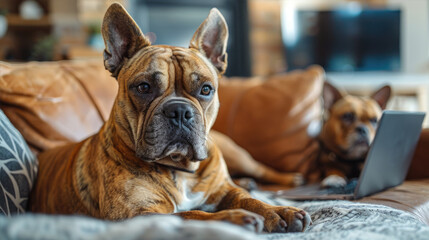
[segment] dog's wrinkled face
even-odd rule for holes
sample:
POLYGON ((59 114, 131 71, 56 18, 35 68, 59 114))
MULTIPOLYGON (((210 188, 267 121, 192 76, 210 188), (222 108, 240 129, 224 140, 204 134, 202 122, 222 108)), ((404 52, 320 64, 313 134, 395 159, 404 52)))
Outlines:
POLYGON ((120 74, 118 79, 123 83, 128 96, 118 99, 118 103, 124 106, 126 112, 131 111, 137 115, 131 117, 136 128, 134 139, 135 143, 135 150, 138 157, 146 161, 154 161, 168 165, 174 164, 176 168, 191 170, 192 166, 197 166, 196 161, 204 160, 207 156, 206 137, 215 119, 219 105, 216 92, 217 86, 217 74, 213 66, 199 56, 196 52, 178 48, 173 48, 150 46, 140 52, 128 62, 125 68, 132 67, 126 74, 120 74), (176 162, 184 165, 178 166, 176 162))
POLYGON ((344 159, 353 160, 360 160, 365 157, 371 143, 375 135, 377 123, 390 96, 391 89, 387 86, 383 87, 377 91, 370 97, 359 97, 341 94, 337 89, 328 83, 325 83, 324 90, 325 113, 326 111, 325 121, 320 138, 326 147, 344 159))
POLYGON ((198 168, 199 162, 208 157, 207 137, 216 117, 219 105, 217 93, 218 79, 225 70, 226 66, 226 56, 227 26, 221 14, 215 9, 211 11, 207 19, 203 22, 194 35, 188 48, 165 46, 152 46, 120 4, 113 4, 108 10, 103 22, 103 35, 106 47, 104 55, 106 68, 117 78, 119 86, 118 95, 111 115, 120 127, 117 131, 122 131, 121 136, 127 136, 123 141, 134 150, 137 157, 144 161, 157 163, 181 170, 192 172, 198 168))

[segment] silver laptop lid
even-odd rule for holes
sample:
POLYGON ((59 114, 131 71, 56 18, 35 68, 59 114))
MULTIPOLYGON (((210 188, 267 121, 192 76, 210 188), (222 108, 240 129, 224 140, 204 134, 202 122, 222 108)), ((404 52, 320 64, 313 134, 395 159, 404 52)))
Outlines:
POLYGON ((404 180, 408 171, 422 128, 422 122, 426 113, 420 112, 384 111, 377 128, 376 134, 368 154, 356 188, 353 196, 358 199, 401 184, 404 180))

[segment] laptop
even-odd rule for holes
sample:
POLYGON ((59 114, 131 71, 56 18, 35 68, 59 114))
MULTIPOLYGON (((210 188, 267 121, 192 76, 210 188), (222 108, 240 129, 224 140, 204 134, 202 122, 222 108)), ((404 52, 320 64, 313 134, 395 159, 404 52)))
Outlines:
POLYGON ((314 184, 283 191, 276 192, 274 197, 280 197, 293 200, 336 200, 341 199, 345 200, 358 199, 380 192, 392 187, 402 184, 407 174, 422 128, 422 123, 426 113, 420 112, 388 111, 386 109, 383 113, 378 125, 375 136, 368 153, 362 170, 358 179, 353 179, 344 187, 322 189, 319 184, 314 184))

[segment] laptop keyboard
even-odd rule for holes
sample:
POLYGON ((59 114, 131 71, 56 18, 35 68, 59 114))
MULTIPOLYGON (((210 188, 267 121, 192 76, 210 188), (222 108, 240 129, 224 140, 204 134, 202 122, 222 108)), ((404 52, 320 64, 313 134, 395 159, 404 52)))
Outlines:
POLYGON ((331 195, 332 194, 353 194, 355 189, 357 185, 358 179, 353 179, 349 181, 346 186, 340 187, 333 187, 321 190, 321 194, 331 195))

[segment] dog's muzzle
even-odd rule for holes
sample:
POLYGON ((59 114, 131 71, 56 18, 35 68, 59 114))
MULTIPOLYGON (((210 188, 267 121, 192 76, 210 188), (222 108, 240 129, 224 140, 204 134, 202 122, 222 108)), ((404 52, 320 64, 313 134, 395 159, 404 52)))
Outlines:
POLYGON ((196 162, 206 159, 208 155, 206 131, 204 123, 203 113, 199 113, 197 107, 192 104, 189 100, 177 98, 166 101, 161 104, 155 110, 153 116, 149 119, 141 144, 137 144, 137 153, 140 158, 146 161, 158 161, 162 159, 165 165, 172 163, 177 163, 185 161, 192 161, 196 162))

